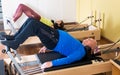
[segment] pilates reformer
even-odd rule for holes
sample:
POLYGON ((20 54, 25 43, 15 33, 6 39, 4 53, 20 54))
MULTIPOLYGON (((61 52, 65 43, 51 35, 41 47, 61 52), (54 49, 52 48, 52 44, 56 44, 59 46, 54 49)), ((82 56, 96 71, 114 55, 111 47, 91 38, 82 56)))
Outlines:
MULTIPOLYGON (((81 61, 77 63, 74 63, 69 65, 65 65, 61 67, 62 66, 60 66, 56 68, 57 67, 52 68, 49 72, 49 70, 45 70, 45 73, 42 75, 62 75, 60 74, 65 75, 80 75, 78 74, 85 75, 90 75, 99 73, 103 73, 112 71, 111 68, 111 63, 108 61, 101 61, 101 59, 96 59, 98 60, 86 61, 81 61), (86 73, 87 70, 89 73, 86 73), (91 64, 92 61, 93 64, 91 64), (95 71, 93 71, 94 68, 95 71), (83 63, 80 63, 81 62, 83 63)), ((99 54, 94 56, 99 56, 103 54, 106 54, 116 52, 120 52, 120 44, 118 44, 119 40, 116 42, 111 44, 103 45, 102 45, 98 48, 101 50, 100 53, 97 53, 99 54)), ((42 55, 38 55, 41 56, 41 60, 42 59, 42 55)), ((40 74, 35 74, 38 75, 40 74)), ((119 62, 120 64, 120 61, 119 62)))
POLYGON ((84 24, 82 23, 90 19, 94 18, 94 16, 88 16, 88 17, 84 19, 84 20, 79 23, 69 24, 64 25, 66 30, 67 31, 74 37, 81 40, 84 38, 92 37, 93 38, 97 40, 100 40, 101 36, 100 24, 102 24, 100 22, 103 20, 100 19, 94 21, 95 23, 99 22, 99 27, 98 25, 98 27, 92 24, 94 23, 92 21, 90 25, 88 24, 84 24), (81 37, 81 35, 82 35, 82 36, 81 37))
MULTIPOLYGON (((27 69, 29 66, 29 72, 30 70, 32 72, 33 71, 33 68, 32 69, 32 70, 30 69, 31 64, 33 66, 34 63, 35 65, 35 61, 33 60, 36 60, 36 56, 39 58, 37 60, 41 61, 38 63, 42 62, 40 63, 44 63, 44 62, 56 59, 64 57, 64 56, 56 52, 52 51, 51 52, 47 52, 42 54, 31 55, 27 56, 21 56, 22 60, 25 61, 26 61, 26 60, 23 60, 26 59, 28 60, 27 61, 28 62, 22 63, 21 63, 18 65, 23 64, 20 66, 26 66, 27 64, 27 69), (32 61, 28 61, 30 59, 32 61)), ((37 71, 38 71, 37 74, 44 74, 46 72, 54 71, 57 70, 64 69, 68 68, 75 67, 83 65, 90 64, 97 62, 103 62, 103 59, 99 57, 93 57, 95 56, 91 57, 88 56, 86 60, 86 57, 81 60, 71 64, 61 66, 49 68, 48 69, 44 69, 44 73, 39 69, 38 68, 34 68, 35 69, 37 70, 34 70, 36 72, 37 71), (90 61, 90 60, 94 60, 95 61, 90 61)), ((8 62, 8 58, 7 60, 4 61, 8 62)), ((30 75, 33 73, 27 73, 29 74, 27 75, 31 74, 30 75)), ((13 67, 12 65, 13 69, 16 69, 13 67)), ((18 59, 17 62, 19 62, 18 59)), ((12 60, 15 58, 11 59, 12 60)), ((20 74, 22 75, 21 72, 20 74)), ((16 65, 15 66, 16 68, 16 65)), ((19 73, 19 70, 18 71, 19 73)))
MULTIPOLYGON (((91 72, 93 73, 91 74, 96 74, 99 72, 100 73, 111 71, 110 68, 110 63, 108 62, 101 61, 101 59, 95 58, 98 60, 86 61, 82 61, 74 63, 69 65, 65 65, 57 67, 54 67, 47 69, 44 70, 44 73, 37 72, 39 73, 35 74, 36 75, 42 75, 40 74, 45 75, 56 75, 57 73, 56 72, 60 73, 57 75, 62 75, 60 74, 65 75, 67 74, 64 74, 64 70, 67 71, 65 73, 71 73, 71 71, 69 70, 73 69, 72 73, 73 72, 73 73, 69 75, 75 75, 73 74, 78 75, 80 75, 75 73, 74 74, 74 70, 76 73, 76 70, 79 70, 80 74, 82 70, 83 72, 84 70, 85 69, 89 69, 87 68, 91 69, 90 66, 94 69, 94 68, 97 69, 102 67, 100 66, 104 66, 101 68, 105 70, 104 71, 102 70, 103 71, 99 70, 97 71, 97 72, 93 72, 95 73, 91 72), (83 66, 84 68, 82 68, 83 66), (92 63, 94 64, 91 64, 92 63)), ((55 58, 59 58, 64 57, 54 52, 48 52, 50 53, 42 54, 37 54, 37 55, 39 58, 42 62, 41 63, 46 61, 49 60, 51 60, 55 58), (50 57, 46 59, 48 60, 45 59, 43 58, 46 58, 46 56, 50 57), (54 55, 56 56, 53 56, 54 55)), ((31 59, 33 60, 25 63, 29 64, 26 66, 31 66, 30 63, 31 63, 37 58, 35 57, 36 55, 31 55, 29 56, 25 57, 27 56, 22 56, 22 59, 28 59, 26 60, 31 59)), ((117 46, 113 49, 109 50, 112 52, 114 51, 115 48, 115 51, 120 51, 120 49, 117 47, 120 47, 120 45, 117 46)), ((82 75, 89 75, 90 73, 88 74, 83 73, 82 75)), ((8 62, 8 60, 4 60, 7 62, 8 62)), ((106 51, 102 52, 105 53, 106 53, 106 51)), ((109 53, 108 50, 107 52, 109 53)), ((16 68, 11 68, 14 69, 16 68)))
MULTIPOLYGON (((120 44, 115 44, 117 45, 111 44, 107 45, 101 46, 102 51, 101 49, 100 54, 96 55, 91 55, 93 56, 89 59, 90 58, 85 58, 81 60, 71 64, 67 65, 60 66, 56 67, 48 68, 49 69, 44 69, 44 73, 41 72, 41 74, 40 72, 34 75, 42 75, 40 74, 44 75, 54 75, 58 74, 56 75, 62 75, 60 74, 64 75, 68 74, 72 75, 76 74, 74 75, 80 75, 76 73, 75 72, 77 71, 81 73, 82 72, 82 75, 87 75, 100 73, 107 72, 111 71, 110 67, 110 63, 103 60, 102 58, 96 56, 100 56, 101 54, 105 54, 115 52, 120 52, 120 44), (90 67, 90 66, 95 69, 99 69, 95 72, 95 71, 91 73, 87 74, 83 72, 81 71, 84 71, 84 70, 89 68, 90 71, 92 71, 90 67), (71 68, 73 70, 72 72, 74 73, 70 74, 71 72, 71 68), (111 46, 115 45, 114 46, 114 47, 111 46), (63 72, 67 71, 66 72, 66 73, 63 72), (111 49, 109 48, 112 47, 111 49)), ((28 63, 30 64, 30 62, 34 61, 36 59, 36 55, 38 57, 38 61, 39 59, 41 63, 45 63, 43 62, 55 59, 65 57, 63 56, 58 53, 51 51, 52 52, 48 52, 41 54, 32 55, 26 56, 22 56, 22 58, 26 59, 30 59, 32 60, 28 63)), ((9 60, 4 60, 7 61, 9 60)))
POLYGON ((77 25, 71 26, 72 25, 66 26, 65 27, 65 31, 70 32, 74 31, 78 31, 81 30, 79 31, 85 30, 89 30, 89 26, 90 25, 86 24, 81 25, 81 24, 89 19, 95 17, 93 16, 88 16, 88 17, 84 19, 84 20, 79 23, 74 23, 77 25))
POLYGON ((69 33, 74 37, 81 40, 81 39, 91 37, 97 40, 100 40, 100 35, 101 37, 100 33, 100 29, 99 29, 92 25, 82 24, 78 24, 80 23, 77 24, 65 25, 65 28, 69 30, 67 30, 68 32, 69 33), (74 29, 71 28, 70 30, 70 27, 76 27, 77 25, 77 28, 72 28, 74 29), (83 28, 80 28, 81 27, 83 28), (82 36, 81 37, 81 35, 82 35, 82 36))
MULTIPOLYGON (((37 61, 31 61, 22 63, 18 63, 19 60, 16 61, 15 57, 14 59, 14 55, 13 57, 11 53, 10 50, 11 52, 10 48, 6 47, 6 49, 2 51, 5 52, 6 52, 10 58, 18 72, 20 73, 18 74, 25 75, 28 73, 28 75, 30 74, 34 74, 35 72, 36 71, 33 69, 36 69, 38 73, 43 73, 45 71, 45 72, 55 70, 56 68, 52 68, 52 70, 48 70, 50 69, 47 70, 48 69, 45 70, 38 69, 38 64, 40 66, 41 64, 41 59, 43 58, 39 58, 45 55, 43 55, 39 57, 38 56, 40 55, 34 55, 30 57, 38 58, 35 60, 37 61), (36 64, 37 62, 37 68, 32 68, 31 70, 30 67, 28 72, 28 70, 24 71, 23 71, 21 67, 26 66, 32 66, 36 64), (32 71, 34 72, 34 73, 29 72, 32 71), (40 59, 40 60, 39 61, 39 59, 40 59), (39 71, 38 72, 38 70, 39 70, 39 71)), ((18 57, 21 61, 21 58, 17 53, 16 50, 13 50, 17 58, 18 57)), ((91 62, 85 62, 89 64, 92 62, 90 61, 91 62)), ((119 49, 118 47, 116 51, 119 51, 119 49)), ((79 67, 81 65, 79 62, 79 67)), ((67 66, 67 67, 71 67, 69 66, 71 65, 67 66)), ((24 58, 26 57, 21 57, 23 58, 24 58)), ((60 67, 61 68, 57 68, 58 69, 62 68, 60 67)), ((42 62, 44 61, 43 59, 42 62)), ((84 65, 83 63, 82 65, 84 65)), ((10 22, 9 23, 10 25, 10 22)), ((114 51, 114 50, 113 49, 113 51, 114 51)), ((52 53, 51 52, 51 54, 52 54, 52 53)), ((61 57, 61 56, 60 55, 60 57, 61 57)), ((58 56, 58 58, 59 58, 59 57, 58 56)), ((50 60, 51 60, 51 59, 50 58, 50 60)), ((100 59, 99 58, 99 60, 100 60, 100 59)), ((95 61, 96 61, 96 60, 95 59, 95 61)), ((78 67, 78 64, 77 65, 78 67)), ((64 66, 65 66, 65 65, 64 64, 64 66)), ((40 67, 39 67, 39 68, 40 68, 40 67)))

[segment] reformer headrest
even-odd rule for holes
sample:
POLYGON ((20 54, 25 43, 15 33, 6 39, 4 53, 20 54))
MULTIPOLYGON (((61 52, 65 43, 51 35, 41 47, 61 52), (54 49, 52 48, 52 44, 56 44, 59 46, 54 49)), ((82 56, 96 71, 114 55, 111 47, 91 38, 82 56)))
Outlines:
POLYGON ((91 48, 88 46, 83 47, 85 48, 86 54, 84 57, 84 58, 88 58, 91 57, 91 48))
POLYGON ((91 48, 88 46, 83 47, 85 48, 86 54, 83 59, 84 60, 93 60, 104 61, 101 57, 97 57, 101 54, 91 54, 91 48))

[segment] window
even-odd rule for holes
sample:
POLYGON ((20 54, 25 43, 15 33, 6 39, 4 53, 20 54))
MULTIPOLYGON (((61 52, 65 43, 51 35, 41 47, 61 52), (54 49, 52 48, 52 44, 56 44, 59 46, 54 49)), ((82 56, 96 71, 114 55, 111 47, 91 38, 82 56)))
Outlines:
POLYGON ((3 22, 3 18, 2 11, 2 7, 1 0, 0 1, 0 31, 4 29, 3 22))
POLYGON ((1 7, 2 3, 1 5, 1 0, 0 1, 0 19, 2 19, 3 18, 2 13, 2 5, 1 7))

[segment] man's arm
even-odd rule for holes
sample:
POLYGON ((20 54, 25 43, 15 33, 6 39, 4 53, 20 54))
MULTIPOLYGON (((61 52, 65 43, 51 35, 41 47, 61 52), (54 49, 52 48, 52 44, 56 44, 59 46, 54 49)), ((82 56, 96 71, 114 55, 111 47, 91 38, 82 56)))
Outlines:
POLYGON ((34 11, 30 8, 27 6, 23 4, 20 4, 17 9, 14 15, 13 16, 13 21, 16 22, 22 14, 23 12, 26 16, 31 17, 32 17, 38 20, 40 20, 41 16, 34 11))
POLYGON ((77 51, 75 52, 74 52, 68 56, 54 60, 43 63, 41 67, 44 68, 49 68, 53 66, 58 66, 62 65, 69 64, 78 60, 82 59, 85 55, 85 51, 80 52, 82 51, 77 51))
POLYGON ((41 49, 40 47, 39 53, 45 53, 47 49, 44 45, 41 49))
POLYGON ((72 63, 73 62, 77 61, 81 59, 85 56, 85 51, 77 50, 79 51, 76 51, 70 54, 70 55, 63 58, 57 59, 52 61, 53 66, 58 66, 72 63))

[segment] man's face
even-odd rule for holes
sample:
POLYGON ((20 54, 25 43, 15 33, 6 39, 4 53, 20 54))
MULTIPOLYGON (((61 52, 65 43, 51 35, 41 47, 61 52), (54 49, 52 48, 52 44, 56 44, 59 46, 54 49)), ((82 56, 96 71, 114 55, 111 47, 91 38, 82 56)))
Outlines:
POLYGON ((90 38, 83 40, 82 44, 85 46, 87 46, 92 47, 90 48, 94 50, 97 46, 97 44, 96 40, 92 39, 93 38, 90 38))
POLYGON ((62 21, 61 20, 57 20, 56 22, 59 26, 60 25, 62 21))

